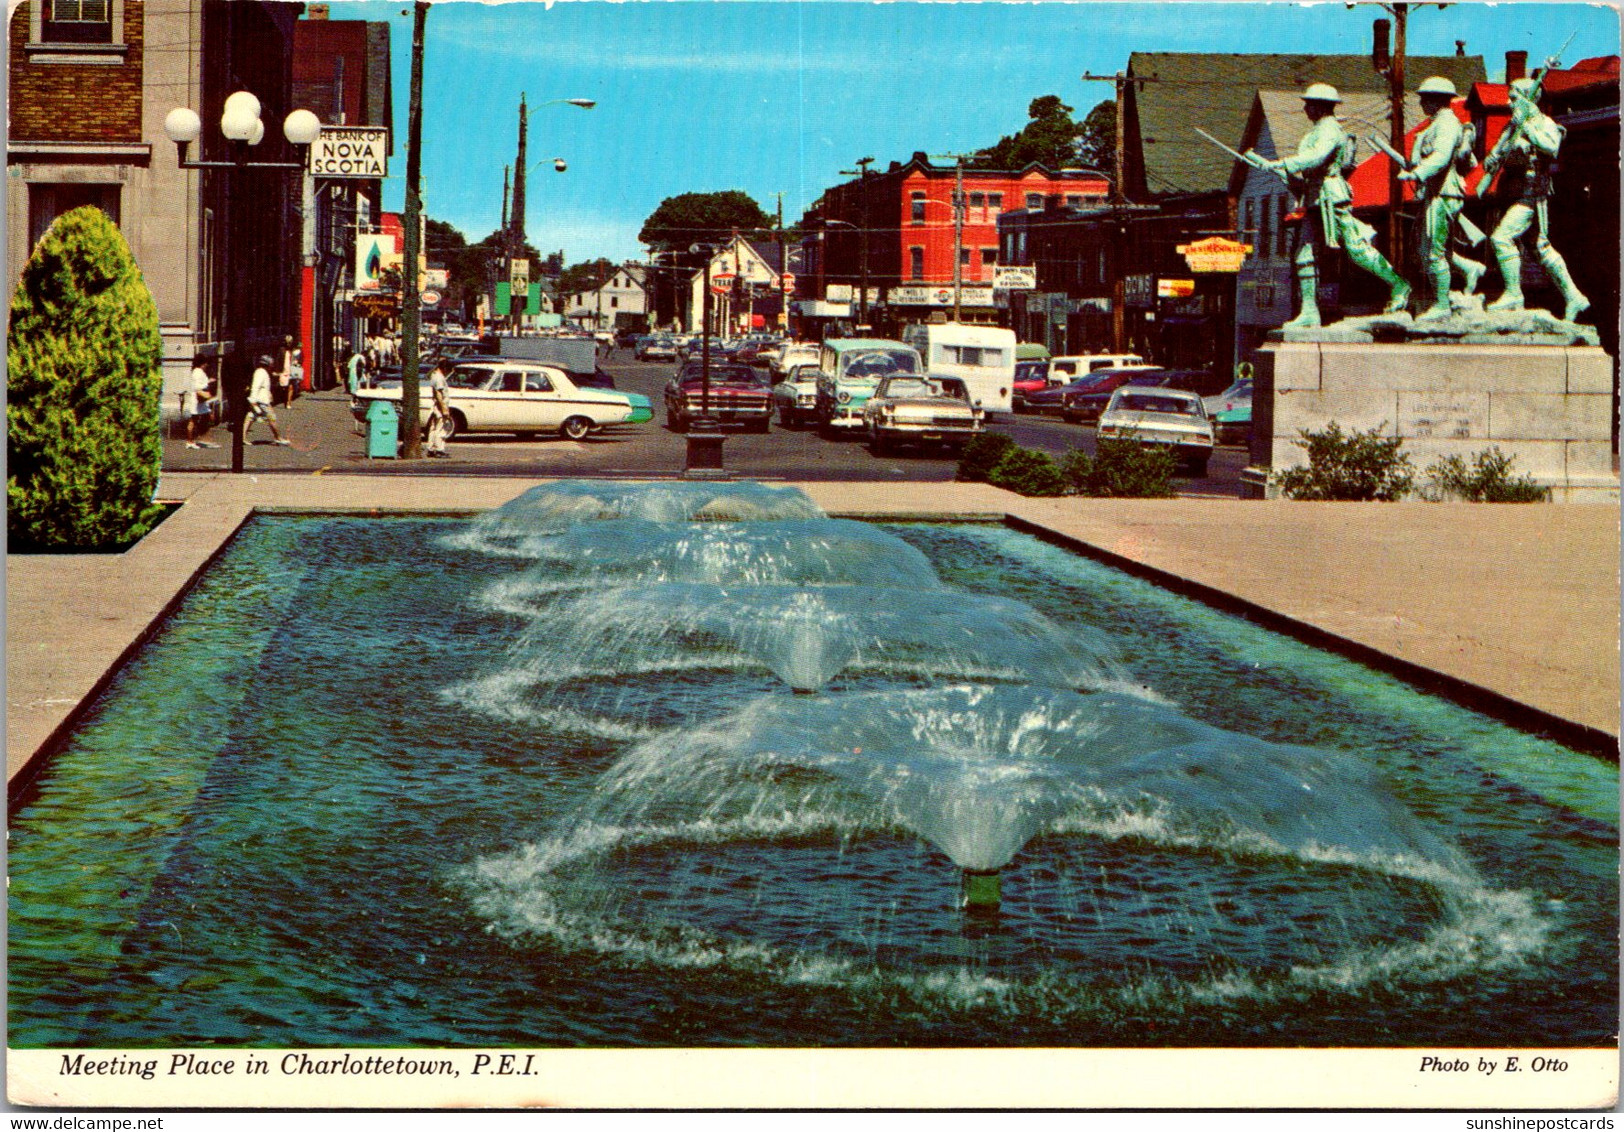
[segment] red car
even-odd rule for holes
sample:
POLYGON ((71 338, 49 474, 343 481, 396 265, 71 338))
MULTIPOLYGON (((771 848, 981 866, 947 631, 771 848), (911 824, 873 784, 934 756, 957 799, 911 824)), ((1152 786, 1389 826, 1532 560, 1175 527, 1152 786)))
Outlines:
MULTIPOLYGON (((748 366, 730 362, 710 366, 708 399, 710 418, 722 424, 741 425, 747 430, 765 433, 769 431, 772 406, 771 391, 763 376, 748 366)), ((704 396, 704 381, 700 366, 691 362, 665 388, 664 399, 669 427, 678 432, 686 432, 693 421, 702 415, 704 396)))
POLYGON ((1049 373, 1050 366, 1048 361, 1024 361, 1016 364, 1011 396, 1012 411, 1019 412, 1026 411, 1031 407, 1027 399, 1029 395, 1050 387, 1049 373))

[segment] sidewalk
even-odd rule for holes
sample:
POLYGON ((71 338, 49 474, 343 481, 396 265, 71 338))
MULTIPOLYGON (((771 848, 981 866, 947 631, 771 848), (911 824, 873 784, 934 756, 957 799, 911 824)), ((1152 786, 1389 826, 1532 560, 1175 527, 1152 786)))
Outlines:
MULTIPOLYGON (((1576 505, 1322 504, 1241 501, 1026 499, 980 484, 843 482, 798 484, 830 513, 869 518, 1008 518, 1093 555, 1360 655, 1413 678, 1436 672, 1453 694, 1481 688, 1487 710, 1567 721, 1592 749, 1615 746, 1619 728, 1619 514, 1613 507, 1576 505)), ((123 659, 135 651, 253 509, 469 513, 500 505, 542 480, 516 478, 346 474, 319 475, 166 474, 159 494, 185 505, 131 551, 119 556, 7 556, 7 782, 49 750, 123 659)))

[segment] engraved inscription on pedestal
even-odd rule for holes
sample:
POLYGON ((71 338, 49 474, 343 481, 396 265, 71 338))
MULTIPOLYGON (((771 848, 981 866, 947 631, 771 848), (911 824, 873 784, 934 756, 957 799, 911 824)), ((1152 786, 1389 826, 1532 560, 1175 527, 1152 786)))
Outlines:
POLYGON ((1398 400, 1399 416, 1397 432, 1400 437, 1466 439, 1486 437, 1489 433, 1488 394, 1454 393, 1401 393, 1398 400))

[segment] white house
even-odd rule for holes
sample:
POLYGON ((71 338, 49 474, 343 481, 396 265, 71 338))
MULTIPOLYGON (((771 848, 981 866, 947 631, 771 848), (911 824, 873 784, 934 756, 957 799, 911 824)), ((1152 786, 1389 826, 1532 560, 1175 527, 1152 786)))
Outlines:
POLYGON ((599 288, 568 294, 562 305, 566 315, 571 321, 598 329, 614 329, 619 326, 646 326, 650 305, 645 264, 625 263, 616 268, 599 288))
MULTIPOLYGON (((742 281, 726 294, 711 293, 712 328, 715 332, 732 333, 750 329, 752 313, 760 313, 765 320, 771 312, 761 312, 762 303, 771 308, 773 298, 779 295, 778 244, 771 242, 754 243, 735 235, 712 255, 709 267, 714 289, 716 277, 730 275, 742 281)), ((705 271, 701 268, 688 281, 684 325, 687 332, 698 333, 702 328, 705 271)), ((800 254, 800 248, 790 248, 788 263, 792 273, 800 254)))

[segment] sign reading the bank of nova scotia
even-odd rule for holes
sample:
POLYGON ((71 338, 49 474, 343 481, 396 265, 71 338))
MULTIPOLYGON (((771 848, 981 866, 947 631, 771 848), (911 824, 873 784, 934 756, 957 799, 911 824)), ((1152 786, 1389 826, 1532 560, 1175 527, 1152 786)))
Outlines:
POLYGON ((387 176, 387 159, 389 132, 387 127, 323 126, 320 134, 309 149, 309 168, 312 176, 332 178, 383 178, 387 176))
POLYGON ((1192 273, 1221 272, 1234 273, 1238 272, 1247 255, 1252 251, 1252 246, 1222 237, 1215 236, 1189 244, 1177 246, 1176 250, 1183 255, 1192 273))

